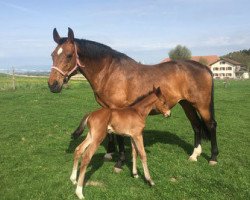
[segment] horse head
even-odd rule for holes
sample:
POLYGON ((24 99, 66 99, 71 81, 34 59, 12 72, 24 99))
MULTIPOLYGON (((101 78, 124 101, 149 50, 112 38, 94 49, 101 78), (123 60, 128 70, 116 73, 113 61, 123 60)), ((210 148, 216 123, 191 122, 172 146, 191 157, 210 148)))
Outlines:
POLYGON ((53 33, 53 38, 54 40, 57 44, 57 46, 54 50, 51 55, 52 56, 53 64, 51 68, 51 70, 48 82, 49 87, 51 92, 52 92, 56 93, 61 92, 63 84, 68 82, 71 76, 77 73, 78 64, 78 60, 77 47, 74 41, 74 34, 72 29, 68 28, 68 35, 67 39, 66 37, 61 38, 58 33, 56 29, 57 28, 54 28, 53 33))

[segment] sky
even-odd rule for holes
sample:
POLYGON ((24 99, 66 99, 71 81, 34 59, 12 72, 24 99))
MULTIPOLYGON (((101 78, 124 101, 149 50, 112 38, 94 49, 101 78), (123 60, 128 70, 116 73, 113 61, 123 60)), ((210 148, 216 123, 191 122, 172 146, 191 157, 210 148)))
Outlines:
POLYGON ((28 68, 49 69, 52 62, 50 55, 53 50, 56 46, 52 34, 53 28, 57 28, 61 37, 67 36, 67 31, 68 27, 72 28, 76 38, 91 40, 105 44, 117 50, 126 54, 136 60, 148 64, 158 63, 168 56, 168 52, 173 48, 179 44, 184 45, 190 49, 193 55, 224 55, 232 51, 250 48, 250 0, 244 0, 130 0, 93 0, 89 1, 85 0, 42 0, 0 0, 0 69, 5 69, 13 66, 16 68, 28 68))

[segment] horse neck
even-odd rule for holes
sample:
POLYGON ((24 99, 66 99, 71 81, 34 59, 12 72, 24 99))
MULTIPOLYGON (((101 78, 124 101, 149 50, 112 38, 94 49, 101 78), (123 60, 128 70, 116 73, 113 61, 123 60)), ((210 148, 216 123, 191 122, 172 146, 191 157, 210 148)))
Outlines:
POLYGON ((104 58, 92 59, 83 57, 79 57, 80 63, 83 63, 84 67, 80 67, 80 71, 81 73, 89 82, 94 91, 97 91, 101 84, 103 79, 108 71, 108 70, 105 69, 109 66, 109 62, 110 62, 108 58, 104 58))
POLYGON ((158 98, 157 97, 153 92, 152 94, 151 94, 144 98, 142 100, 138 102, 134 105, 133 104, 133 108, 135 108, 140 115, 141 116, 145 119, 148 115, 150 111, 151 111, 153 107, 155 102, 156 102, 158 98))

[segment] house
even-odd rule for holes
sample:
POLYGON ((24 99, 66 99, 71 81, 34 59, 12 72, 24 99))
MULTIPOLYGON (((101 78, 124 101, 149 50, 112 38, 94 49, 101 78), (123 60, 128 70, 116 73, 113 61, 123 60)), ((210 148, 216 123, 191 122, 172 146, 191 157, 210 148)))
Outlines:
MULTIPOLYGON (((212 72, 215 79, 231 79, 242 78, 246 79, 249 78, 249 74, 247 71, 246 67, 244 66, 240 63, 231 59, 217 56, 218 55, 211 55, 207 56, 194 56, 190 59, 201 63, 209 67, 212 72)), ((162 61, 163 62, 167 62, 171 60, 170 58, 167 58, 162 61)))
POLYGON ((241 69, 242 65, 242 64, 238 62, 228 58, 220 58, 219 60, 215 62, 210 65, 210 68, 213 73, 214 78, 217 79, 227 79, 225 78, 231 79, 239 78, 241 73, 239 73, 241 69))

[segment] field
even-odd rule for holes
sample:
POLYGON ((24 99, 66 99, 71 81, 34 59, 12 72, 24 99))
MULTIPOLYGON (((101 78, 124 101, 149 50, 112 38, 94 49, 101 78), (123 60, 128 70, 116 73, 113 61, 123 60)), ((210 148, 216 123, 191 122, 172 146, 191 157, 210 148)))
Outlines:
MULTIPOLYGON (((231 199, 250 199, 250 85, 250 81, 230 81, 226 88, 221 80, 215 82, 215 112, 218 125, 217 129, 219 150, 218 165, 213 167, 208 165, 208 159, 210 155, 210 143, 204 141, 202 146, 203 152, 197 163, 192 163, 187 160, 193 149, 193 132, 191 127, 179 105, 172 110, 172 115, 168 120, 159 115, 148 118, 144 134, 145 147, 147 152, 149 169, 156 186, 150 187, 144 182, 142 167, 140 161, 138 162, 140 178, 135 180, 131 175, 131 149, 129 143, 129 138, 126 138, 126 151, 127 159, 122 172, 118 174, 113 172, 114 162, 103 162, 106 141, 102 144, 94 156, 87 170, 87 184, 84 188, 85 199, 231 199)), ((16 91, 11 90, 11 77, 0 75, 0 195, 0 199, 77 199, 74 193, 75 188, 69 180, 73 164, 73 156, 74 148, 82 141, 83 137, 75 141, 71 141, 70 134, 74 131, 83 115, 99 107, 95 100, 89 84, 85 81, 73 81, 59 94, 54 94, 49 91, 46 78, 16 78, 16 91)))

